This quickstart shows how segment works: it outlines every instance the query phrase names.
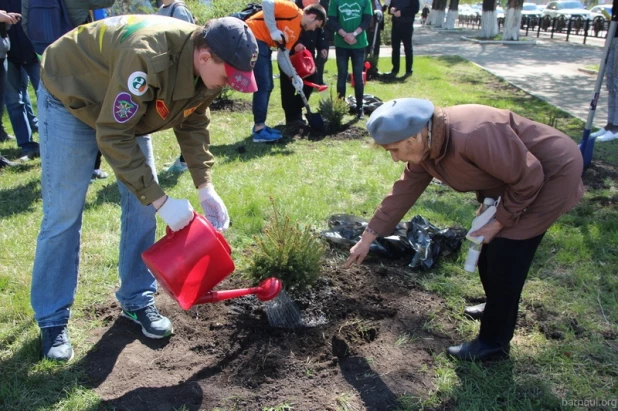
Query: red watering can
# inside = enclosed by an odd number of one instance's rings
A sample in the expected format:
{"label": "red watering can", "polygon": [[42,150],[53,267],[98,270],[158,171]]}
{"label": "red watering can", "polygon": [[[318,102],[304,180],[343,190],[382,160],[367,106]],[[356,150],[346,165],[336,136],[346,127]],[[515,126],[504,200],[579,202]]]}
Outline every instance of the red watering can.
{"label": "red watering can", "polygon": [[261,301],[267,301],[276,297],[281,290],[282,286],[281,281],[273,277],[265,279],[256,287],[243,289],[219,291],[211,291],[214,287],[234,271],[235,265],[231,258],[231,249],[222,234],[216,230],[205,217],[195,213],[194,218],[188,226],[176,232],[172,232],[168,226],[166,235],[141,254],[145,264],[164,289],[173,297],[184,310],[200,304],[220,301],[250,294],[255,294]]}
{"label": "red watering can", "polygon": [[[362,74],[362,78],[363,84],[366,84],[367,76],[367,72],[371,67],[371,63],[367,61],[364,64],[364,66]],[[353,74],[351,74],[350,78],[350,82],[352,87],[355,86],[355,82]]]}
{"label": "red watering can", "polygon": [[304,49],[291,55],[290,56],[290,61],[296,72],[303,80],[304,85],[311,87],[316,88],[318,92],[322,92],[329,88],[327,85],[319,85],[309,81],[304,78],[314,74],[316,70],[316,67],[314,59],[310,51],[306,49]]}

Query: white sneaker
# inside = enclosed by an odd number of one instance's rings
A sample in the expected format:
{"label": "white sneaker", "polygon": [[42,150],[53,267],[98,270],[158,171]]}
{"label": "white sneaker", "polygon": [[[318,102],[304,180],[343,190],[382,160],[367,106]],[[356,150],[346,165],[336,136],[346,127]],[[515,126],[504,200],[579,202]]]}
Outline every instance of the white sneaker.
{"label": "white sneaker", "polygon": [[602,136],[596,138],[596,141],[599,142],[606,142],[611,141],[615,139],[618,139],[618,133],[614,133],[610,131],[606,131]]}
{"label": "white sneaker", "polygon": [[182,173],[188,170],[188,167],[186,162],[181,162],[179,157],[172,164],[166,171],[169,173]]}
{"label": "white sneaker", "polygon": [[607,131],[603,128],[601,128],[595,132],[590,134],[590,137],[598,137],[603,136],[606,132]]}

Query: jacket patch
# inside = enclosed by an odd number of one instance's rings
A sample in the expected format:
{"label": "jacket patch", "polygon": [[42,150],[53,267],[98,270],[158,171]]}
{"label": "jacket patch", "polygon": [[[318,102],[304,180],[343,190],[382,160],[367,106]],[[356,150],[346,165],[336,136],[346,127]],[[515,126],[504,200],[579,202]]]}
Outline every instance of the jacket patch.
{"label": "jacket patch", "polygon": [[119,123],[124,123],[131,119],[137,112],[139,106],[132,101],[130,93],[122,92],[116,96],[114,103],[113,112],[114,119]]}
{"label": "jacket patch", "polygon": [[169,110],[163,100],[157,99],[156,102],[155,108],[160,117],[164,120],[168,117],[169,113]]}
{"label": "jacket patch", "polygon": [[136,71],[131,74],[128,79],[127,84],[128,90],[133,94],[137,96],[141,96],[146,93],[148,89],[147,78],[147,74],[140,71]]}
{"label": "jacket patch", "polygon": [[185,118],[192,114],[197,108],[198,106],[184,110],[184,116]]}

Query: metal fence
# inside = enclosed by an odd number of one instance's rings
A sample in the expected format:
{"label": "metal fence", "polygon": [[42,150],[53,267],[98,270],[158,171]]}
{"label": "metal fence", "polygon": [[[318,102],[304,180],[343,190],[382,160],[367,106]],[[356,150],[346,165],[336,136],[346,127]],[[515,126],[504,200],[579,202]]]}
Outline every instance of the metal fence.
{"label": "metal fence", "polygon": [[[522,16],[521,25],[521,29],[525,31],[525,35],[528,36],[529,32],[536,33],[537,38],[540,36],[541,32],[550,34],[553,40],[554,34],[558,33],[566,35],[566,41],[569,41],[569,36],[576,36],[583,37],[583,42],[585,45],[587,37],[602,38],[606,38],[609,25],[609,22],[602,17],[598,16],[591,20],[584,19],[580,16],[567,19],[563,16],[556,17],[544,16],[540,18],[533,16]],[[461,27],[477,28],[480,29],[481,23],[481,17],[477,15],[472,16],[467,15],[458,17],[457,25]],[[498,18],[498,26],[501,31],[504,24],[504,17]]]}

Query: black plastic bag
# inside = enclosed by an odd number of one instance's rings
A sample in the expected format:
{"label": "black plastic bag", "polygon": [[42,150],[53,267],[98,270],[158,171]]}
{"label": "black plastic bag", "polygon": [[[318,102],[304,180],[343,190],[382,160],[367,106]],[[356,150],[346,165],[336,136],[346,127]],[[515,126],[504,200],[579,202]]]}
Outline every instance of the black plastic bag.
{"label": "black plastic bag", "polygon": [[[383,104],[383,101],[379,98],[373,95],[369,94],[363,94],[363,110],[364,114],[370,115],[376,109]],[[356,114],[356,110],[357,106],[355,96],[349,95],[345,100],[348,105],[350,109],[350,113]]]}
{"label": "black plastic bag", "polygon": [[[441,229],[433,225],[421,216],[417,215],[411,221],[398,224],[390,235],[386,237],[378,237],[371,245],[368,253],[391,259],[410,258],[409,266],[413,268],[429,269],[435,264],[438,257],[448,255],[459,248],[467,232],[465,228],[455,227]],[[357,243],[368,224],[367,220],[356,216],[344,214],[337,214],[330,217],[328,221],[329,230],[323,231],[320,235],[329,242],[350,247]]]}

